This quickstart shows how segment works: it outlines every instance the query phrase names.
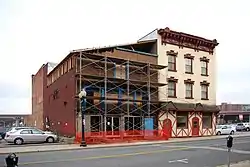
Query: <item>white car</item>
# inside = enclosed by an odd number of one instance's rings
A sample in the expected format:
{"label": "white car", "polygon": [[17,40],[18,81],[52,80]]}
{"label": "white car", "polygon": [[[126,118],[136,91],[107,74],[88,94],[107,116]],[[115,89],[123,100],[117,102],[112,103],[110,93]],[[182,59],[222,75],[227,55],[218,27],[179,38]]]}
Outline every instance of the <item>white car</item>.
{"label": "white car", "polygon": [[20,129],[6,134],[5,139],[8,143],[13,143],[19,145],[23,144],[24,143],[37,143],[44,142],[53,143],[57,141],[59,137],[51,132],[45,132],[38,129],[32,128],[28,128],[30,129]]}
{"label": "white car", "polygon": [[233,127],[230,125],[217,125],[216,128],[216,135],[220,135],[225,134],[229,135],[229,134],[233,135],[235,132],[235,127]]}
{"label": "white car", "polygon": [[249,131],[250,130],[250,126],[249,123],[243,123],[243,124],[245,128],[244,130]]}

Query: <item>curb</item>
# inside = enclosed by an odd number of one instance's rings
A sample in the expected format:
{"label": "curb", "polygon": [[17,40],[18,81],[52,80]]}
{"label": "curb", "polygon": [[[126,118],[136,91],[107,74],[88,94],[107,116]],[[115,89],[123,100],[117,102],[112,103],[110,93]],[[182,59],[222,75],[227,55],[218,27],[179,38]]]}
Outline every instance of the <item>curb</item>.
{"label": "curb", "polygon": [[[230,166],[233,167],[249,167],[250,165],[250,161],[248,160],[244,161],[242,161],[235,163],[231,163]],[[224,165],[220,165],[216,167],[228,167],[228,165],[226,164]]]}
{"label": "curb", "polygon": [[[79,150],[90,149],[108,148],[125,147],[142,146],[158,144],[173,143],[189,142],[196,141],[213,140],[221,139],[225,138],[226,140],[226,136],[211,136],[209,137],[205,137],[189,138],[182,140],[173,140],[161,141],[149,142],[133,143],[119,144],[101,145],[97,146],[92,145],[89,147],[77,147],[73,148],[71,147],[63,149],[62,148],[50,149],[41,150],[37,149],[37,150],[24,151],[14,152],[18,154],[32,153],[41,152],[45,152],[54,151],[52,152],[61,151]],[[246,135],[245,134],[243,135],[234,135],[234,138],[243,137],[250,137],[250,134]],[[0,155],[7,154],[11,153],[9,152],[0,152]],[[66,146],[71,146],[69,145],[68,145]],[[63,145],[62,146],[63,148]]]}

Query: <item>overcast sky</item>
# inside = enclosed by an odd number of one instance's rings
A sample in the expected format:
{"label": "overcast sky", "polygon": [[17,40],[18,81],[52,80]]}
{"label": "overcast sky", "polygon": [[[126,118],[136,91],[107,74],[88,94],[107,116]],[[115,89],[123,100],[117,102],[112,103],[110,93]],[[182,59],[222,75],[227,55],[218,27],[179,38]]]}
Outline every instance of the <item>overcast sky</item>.
{"label": "overcast sky", "polygon": [[41,65],[47,61],[58,62],[68,54],[70,50],[89,47],[133,42],[146,34],[156,28],[162,28],[169,27],[174,30],[180,31],[212,39],[216,38],[220,44],[217,49],[218,71],[218,80],[217,103],[224,101],[235,103],[250,103],[250,67],[249,63],[250,57],[249,43],[250,35],[250,13],[248,0],[209,0],[205,1],[195,0],[146,0],[142,1],[128,0],[125,1],[113,0],[25,0],[0,0],[0,53],[1,57],[0,72],[0,113],[31,113],[31,74],[37,72]]}

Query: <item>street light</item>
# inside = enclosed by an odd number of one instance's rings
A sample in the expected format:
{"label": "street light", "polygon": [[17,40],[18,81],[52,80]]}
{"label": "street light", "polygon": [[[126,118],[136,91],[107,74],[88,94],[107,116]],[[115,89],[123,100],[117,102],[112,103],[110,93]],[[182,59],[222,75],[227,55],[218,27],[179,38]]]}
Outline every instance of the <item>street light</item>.
{"label": "street light", "polygon": [[87,145],[85,139],[85,116],[84,118],[85,110],[84,112],[85,108],[82,107],[82,104],[85,99],[87,94],[85,90],[86,89],[82,89],[78,95],[79,98],[81,103],[80,104],[80,108],[82,120],[82,137],[80,146],[82,147],[86,147]]}

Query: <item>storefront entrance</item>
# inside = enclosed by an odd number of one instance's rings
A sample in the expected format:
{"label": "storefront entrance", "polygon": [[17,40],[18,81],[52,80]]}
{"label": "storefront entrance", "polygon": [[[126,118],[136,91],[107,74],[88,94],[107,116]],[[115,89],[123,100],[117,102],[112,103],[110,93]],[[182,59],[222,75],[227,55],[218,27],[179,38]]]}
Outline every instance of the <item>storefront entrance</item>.
{"label": "storefront entrance", "polygon": [[199,136],[199,118],[195,117],[192,119],[192,136]]}
{"label": "storefront entrance", "polygon": [[163,131],[164,135],[165,135],[170,138],[171,136],[172,138],[172,121],[169,119],[165,119],[163,122]]}
{"label": "storefront entrance", "polygon": [[107,120],[106,125],[106,129],[107,135],[120,135],[120,117],[114,116],[107,116],[106,118]]}

